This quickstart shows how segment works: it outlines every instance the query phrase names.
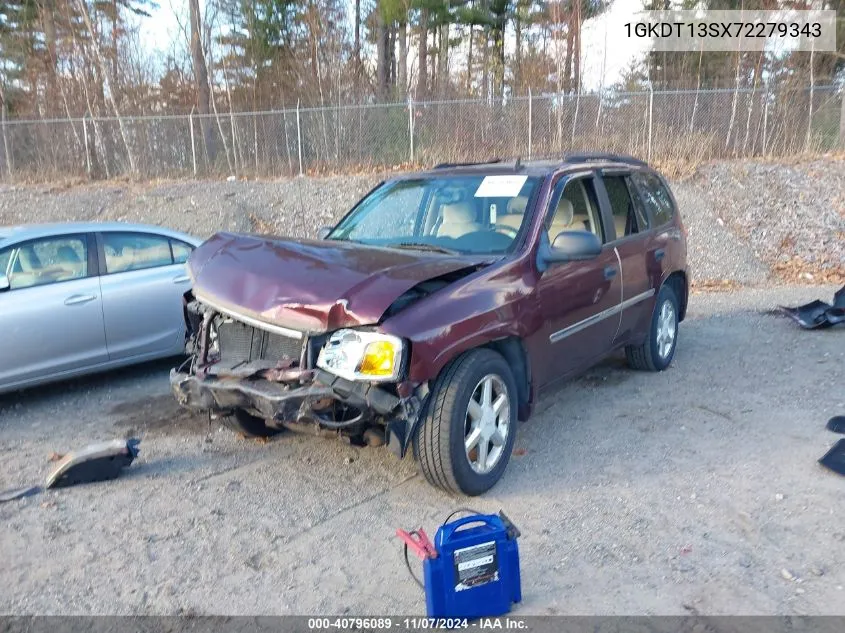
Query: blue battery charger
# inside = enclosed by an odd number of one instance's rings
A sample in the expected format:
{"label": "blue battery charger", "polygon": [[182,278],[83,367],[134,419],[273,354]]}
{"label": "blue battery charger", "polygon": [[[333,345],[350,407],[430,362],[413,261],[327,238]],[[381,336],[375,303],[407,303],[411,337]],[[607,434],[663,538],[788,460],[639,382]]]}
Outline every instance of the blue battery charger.
{"label": "blue battery charger", "polygon": [[517,540],[519,531],[504,514],[494,515],[474,514],[443,525],[437,530],[434,541],[437,557],[423,560],[427,616],[433,618],[464,618],[471,619],[500,616],[511,612],[512,604],[521,602],[521,583]]}

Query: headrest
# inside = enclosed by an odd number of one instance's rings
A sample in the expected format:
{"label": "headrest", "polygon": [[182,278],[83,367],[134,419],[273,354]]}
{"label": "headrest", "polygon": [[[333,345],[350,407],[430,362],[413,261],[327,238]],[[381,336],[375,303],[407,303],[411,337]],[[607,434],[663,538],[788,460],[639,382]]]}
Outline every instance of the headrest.
{"label": "headrest", "polygon": [[443,223],[470,223],[475,221],[475,214],[471,205],[464,202],[443,205],[442,210]]}
{"label": "headrest", "polygon": [[509,201],[507,205],[507,214],[524,214],[527,206],[528,200],[527,196],[516,196]]}
{"label": "headrest", "polygon": [[566,198],[561,198],[558,203],[552,223],[567,226],[573,222],[574,216],[573,204]]}
{"label": "headrest", "polygon": [[79,263],[81,262],[80,258],[76,252],[72,247],[66,245],[58,248],[57,251],[57,256],[58,260],[62,263]]}

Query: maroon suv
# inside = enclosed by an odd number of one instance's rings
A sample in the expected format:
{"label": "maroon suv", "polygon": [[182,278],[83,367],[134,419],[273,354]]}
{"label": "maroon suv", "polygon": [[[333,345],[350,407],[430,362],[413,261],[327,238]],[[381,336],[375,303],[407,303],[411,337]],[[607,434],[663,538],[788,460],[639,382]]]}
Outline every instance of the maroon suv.
{"label": "maroon suv", "polygon": [[501,477],[513,449],[518,421],[526,421],[541,390],[623,348],[632,368],[659,371],[671,364],[688,297],[685,230],[666,180],[640,160],[612,155],[580,155],[554,161],[440,165],[426,172],[401,175],[381,183],[318,241],[219,233],[195,250],[188,263],[194,290],[186,296],[190,362],[170,375],[173,392],[184,406],[217,414],[231,428],[247,436],[267,436],[284,428],[346,438],[355,444],[386,445],[402,458],[411,448],[424,476],[435,486],[472,495],[486,491]]}

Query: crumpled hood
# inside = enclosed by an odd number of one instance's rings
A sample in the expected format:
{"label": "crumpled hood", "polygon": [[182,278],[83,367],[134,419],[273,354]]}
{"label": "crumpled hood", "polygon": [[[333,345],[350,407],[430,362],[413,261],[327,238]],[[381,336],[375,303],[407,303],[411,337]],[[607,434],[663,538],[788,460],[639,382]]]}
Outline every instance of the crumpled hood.
{"label": "crumpled hood", "polygon": [[196,249],[188,261],[195,296],[225,310],[291,329],[313,333],[331,331],[339,328],[377,323],[390,305],[402,294],[420,282],[463,269],[474,267],[488,259],[372,247],[354,243],[322,240],[287,240],[254,235],[218,233]]}

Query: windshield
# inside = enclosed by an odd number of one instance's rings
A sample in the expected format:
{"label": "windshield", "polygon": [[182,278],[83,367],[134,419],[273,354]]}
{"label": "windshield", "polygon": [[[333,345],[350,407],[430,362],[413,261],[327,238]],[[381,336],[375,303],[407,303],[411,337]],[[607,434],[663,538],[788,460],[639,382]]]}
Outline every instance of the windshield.
{"label": "windshield", "polygon": [[514,174],[510,175],[449,176],[398,180],[386,183],[367,196],[329,235],[327,239],[352,241],[373,245],[446,252],[495,254],[507,252],[521,227],[531,198],[539,184],[540,178]]}

